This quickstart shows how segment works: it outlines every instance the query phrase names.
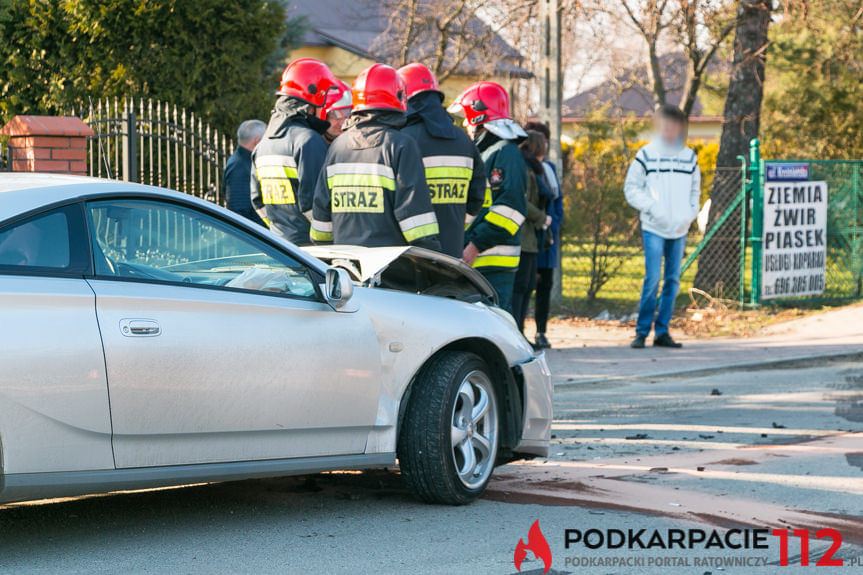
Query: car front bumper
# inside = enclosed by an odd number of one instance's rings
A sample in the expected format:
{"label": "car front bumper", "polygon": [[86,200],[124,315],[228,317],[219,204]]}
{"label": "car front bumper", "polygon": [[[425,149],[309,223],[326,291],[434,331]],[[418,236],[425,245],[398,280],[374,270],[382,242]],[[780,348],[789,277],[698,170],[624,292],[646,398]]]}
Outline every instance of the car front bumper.
{"label": "car front bumper", "polygon": [[517,453],[523,453],[546,457],[549,452],[551,426],[553,415],[552,401],[553,391],[550,371],[544,353],[540,353],[527,362],[519,365],[523,380],[524,392],[524,416],[521,440],[513,451]]}

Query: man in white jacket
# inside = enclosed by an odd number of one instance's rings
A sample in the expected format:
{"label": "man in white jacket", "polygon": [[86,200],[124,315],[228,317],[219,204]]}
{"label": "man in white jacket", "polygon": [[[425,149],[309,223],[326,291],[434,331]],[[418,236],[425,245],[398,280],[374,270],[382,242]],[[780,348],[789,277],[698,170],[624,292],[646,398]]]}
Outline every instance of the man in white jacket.
{"label": "man in white jacket", "polygon": [[[634,348],[643,348],[652,327],[654,331],[654,346],[678,348],[683,346],[671,338],[668,329],[679,287],[680,270],[688,231],[699,210],[700,186],[700,174],[696,154],[685,145],[687,118],[677,106],[665,105],[656,114],[656,135],[653,140],[639,150],[628,171],[624,187],[626,201],[640,212],[643,246],[645,254],[645,276],[642,288],[635,338],[630,345]],[[657,293],[661,274],[664,279],[657,314]]]}

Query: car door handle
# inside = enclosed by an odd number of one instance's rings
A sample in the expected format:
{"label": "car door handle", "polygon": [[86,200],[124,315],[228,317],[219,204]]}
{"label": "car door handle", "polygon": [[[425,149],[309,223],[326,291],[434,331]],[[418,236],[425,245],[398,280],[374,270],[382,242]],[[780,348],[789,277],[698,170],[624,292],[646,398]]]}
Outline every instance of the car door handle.
{"label": "car door handle", "polygon": [[120,330],[123,335],[129,337],[149,337],[161,335],[161,327],[157,321],[149,319],[122,319],[120,322]]}

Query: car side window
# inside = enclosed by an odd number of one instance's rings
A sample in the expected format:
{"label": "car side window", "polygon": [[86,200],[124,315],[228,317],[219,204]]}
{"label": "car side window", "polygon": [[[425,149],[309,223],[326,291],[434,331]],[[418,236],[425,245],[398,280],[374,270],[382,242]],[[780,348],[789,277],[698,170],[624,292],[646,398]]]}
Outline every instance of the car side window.
{"label": "car side window", "polygon": [[240,289],[310,298],[316,298],[315,284],[309,268],[244,231],[196,210],[165,202],[146,200],[106,200],[87,203],[94,255],[95,275],[161,282],[182,283],[194,285]]}
{"label": "car side window", "polygon": [[17,273],[70,274],[85,273],[87,265],[84,248],[71,244],[70,237],[75,236],[86,243],[85,236],[81,235],[80,210],[78,206],[73,205],[56,209],[5,225],[0,227],[0,273]]}

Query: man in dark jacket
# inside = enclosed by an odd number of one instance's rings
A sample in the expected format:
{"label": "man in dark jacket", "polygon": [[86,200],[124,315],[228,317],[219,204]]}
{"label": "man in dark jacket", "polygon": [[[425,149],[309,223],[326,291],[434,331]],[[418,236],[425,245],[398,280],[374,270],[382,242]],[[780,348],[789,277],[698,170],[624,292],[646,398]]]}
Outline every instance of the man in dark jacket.
{"label": "man in dark jacket", "polygon": [[526,202],[527,168],[518,145],[527,135],[521,127],[510,118],[509,97],[504,87],[492,82],[480,82],[468,87],[455,101],[449,110],[464,115],[468,130],[481,154],[486,170],[489,186],[482,209],[466,232],[466,244],[461,258],[482,273],[498,292],[500,307],[510,312],[515,275],[519,263],[521,248],[521,228],[527,212]]}
{"label": "man in dark jacket", "polygon": [[247,120],[240,124],[237,133],[237,146],[231,157],[227,160],[223,177],[224,192],[228,209],[243,216],[260,225],[265,225],[263,221],[252,206],[249,184],[251,175],[251,154],[255,147],[261,139],[266,129],[266,124],[258,120]]}
{"label": "man in dark jacket", "polygon": [[400,68],[397,72],[406,85],[408,101],[407,126],[402,130],[416,140],[422,154],[426,180],[431,192],[431,199],[440,229],[440,240],[443,252],[456,258],[461,258],[464,247],[464,237],[467,218],[473,219],[481,209],[485,196],[486,180],[485,169],[480,153],[464,132],[456,127],[442,105],[444,97],[432,72],[422,64],[414,63]]}
{"label": "man in dark jacket", "polygon": [[338,85],[338,81],[326,65],[312,58],[303,58],[290,63],[283,73],[278,98],[264,136],[252,155],[253,168],[251,178],[252,202],[256,209],[264,207],[272,230],[298,245],[310,245],[310,225],[315,186],[327,151],[327,146],[322,136],[329,126],[328,122],[319,118],[320,108],[324,106],[327,92]]}
{"label": "man in dark jacket", "polygon": [[331,144],[315,192],[311,235],[316,244],[331,242],[372,247],[384,246],[415,245],[439,251],[438,225],[425,179],[420,151],[415,141],[399,130],[404,126],[406,105],[403,84],[392,67],[376,64],[359,74],[352,87],[353,112],[344,125],[344,132]]}

